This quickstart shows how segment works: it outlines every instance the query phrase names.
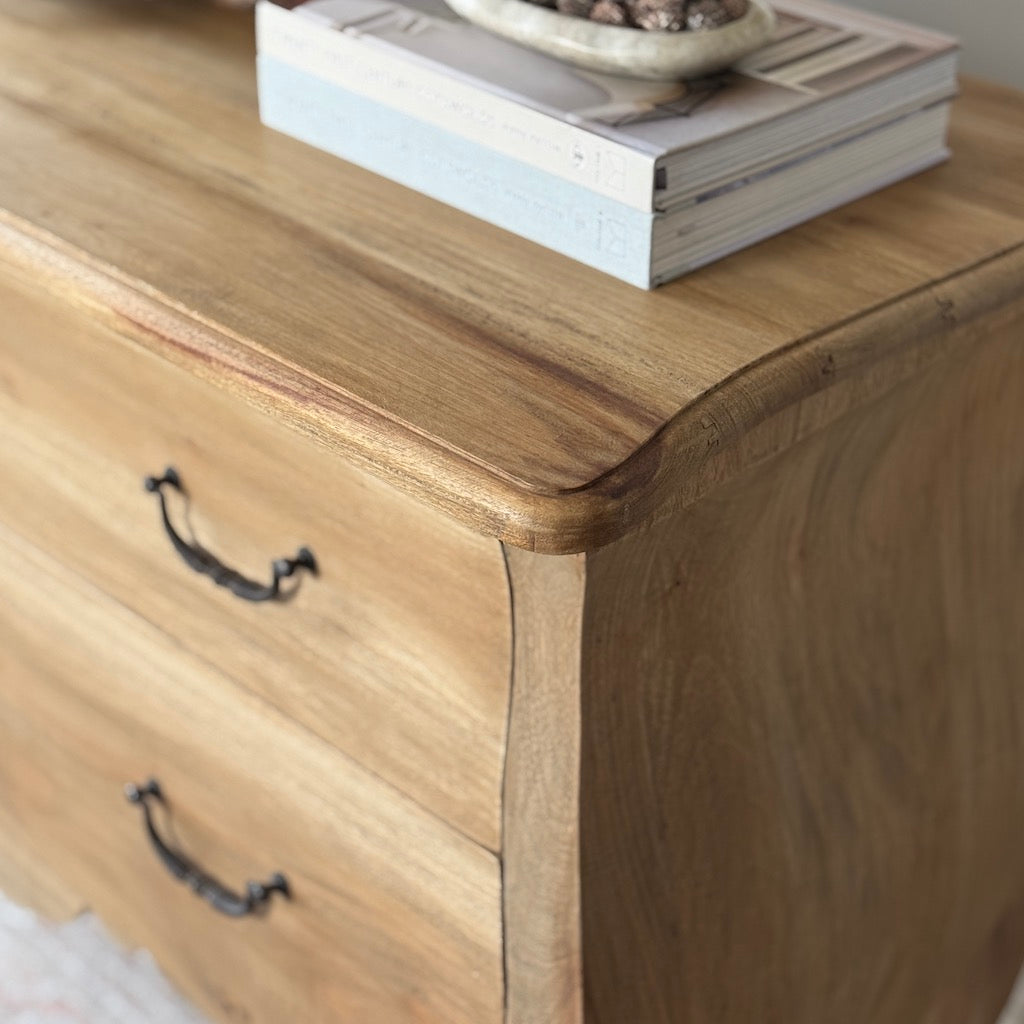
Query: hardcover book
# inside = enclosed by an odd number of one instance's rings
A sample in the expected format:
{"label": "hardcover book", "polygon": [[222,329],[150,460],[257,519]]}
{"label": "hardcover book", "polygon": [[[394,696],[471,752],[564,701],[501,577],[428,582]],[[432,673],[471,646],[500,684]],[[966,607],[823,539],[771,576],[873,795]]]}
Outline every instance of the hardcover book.
{"label": "hardcover book", "polygon": [[660,213],[643,212],[357,94],[262,54],[258,59],[261,116],[266,125],[639,287],[648,289],[943,160],[948,104],[936,105],[691,203]]}

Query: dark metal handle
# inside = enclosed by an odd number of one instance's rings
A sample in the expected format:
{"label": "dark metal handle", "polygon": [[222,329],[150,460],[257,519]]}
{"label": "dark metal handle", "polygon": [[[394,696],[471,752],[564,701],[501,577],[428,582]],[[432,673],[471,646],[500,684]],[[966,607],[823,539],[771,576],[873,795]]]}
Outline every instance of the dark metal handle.
{"label": "dark metal handle", "polygon": [[148,836],[156,853],[172,875],[183,882],[218,911],[232,917],[241,917],[259,912],[268,902],[275,891],[287,898],[291,896],[287,879],[277,872],[265,883],[247,882],[244,896],[235,893],[196,865],[188,857],[169,846],[160,836],[155,826],[150,806],[150,800],[165,802],[158,781],[151,779],[142,786],[130,784],[124,788],[129,801],[141,807]]}
{"label": "dark metal handle", "polygon": [[295,557],[278,559],[271,563],[272,579],[269,584],[262,584],[251,580],[225,565],[215,556],[196,543],[190,543],[183,539],[171,523],[163,488],[166,484],[185,495],[179,473],[172,467],[168,467],[162,477],[145,477],[145,490],[157,494],[164,528],[175,549],[190,568],[211,578],[216,584],[227,588],[238,597],[255,602],[277,599],[282,596],[280,582],[303,568],[316,575],[318,569],[314,554],[306,547],[300,548]]}

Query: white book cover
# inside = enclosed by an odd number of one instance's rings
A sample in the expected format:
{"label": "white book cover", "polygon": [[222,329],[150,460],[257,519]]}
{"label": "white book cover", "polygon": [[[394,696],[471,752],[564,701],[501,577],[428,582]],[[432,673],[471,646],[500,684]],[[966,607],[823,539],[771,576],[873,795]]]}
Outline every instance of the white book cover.
{"label": "white book cover", "polygon": [[[821,142],[843,116],[855,122],[869,120],[873,108],[934,103],[937,87],[949,94],[956,40],[889,19],[817,0],[780,0],[775,5],[779,23],[774,39],[727,73],[689,83],[654,83],[585,71],[500,38],[461,19],[440,0],[306,0],[302,3],[261,1],[256,15],[259,51],[357,93],[640,210],[658,208],[658,189],[685,190],[664,180],[665,160],[732,140],[734,148],[726,149],[728,166],[737,166],[743,134],[819,106],[829,115],[793,122],[794,131],[779,133],[780,153]],[[947,54],[952,60],[937,82],[919,75],[923,66]],[[851,99],[839,112],[822,101]],[[702,171],[710,183],[714,167]],[[756,154],[742,157],[756,165]]]}

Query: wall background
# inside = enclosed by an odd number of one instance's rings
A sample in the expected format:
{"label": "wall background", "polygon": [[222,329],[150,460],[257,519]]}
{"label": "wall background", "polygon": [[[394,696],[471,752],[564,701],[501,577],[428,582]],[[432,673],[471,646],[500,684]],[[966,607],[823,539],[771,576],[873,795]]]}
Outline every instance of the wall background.
{"label": "wall background", "polygon": [[883,13],[947,32],[959,37],[964,47],[960,68],[967,73],[1003,82],[1024,89],[1024,0],[845,0],[853,5]]}

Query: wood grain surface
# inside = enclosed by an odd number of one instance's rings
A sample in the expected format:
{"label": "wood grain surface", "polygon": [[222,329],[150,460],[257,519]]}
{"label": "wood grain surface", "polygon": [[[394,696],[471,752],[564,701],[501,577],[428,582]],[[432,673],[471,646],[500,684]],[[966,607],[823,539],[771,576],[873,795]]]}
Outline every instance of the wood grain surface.
{"label": "wood grain surface", "polygon": [[[1019,289],[1024,235],[1023,98],[993,86],[971,83],[955,109],[952,163],[831,214],[648,295],[258,126],[255,108],[251,15],[171,0],[0,0],[0,244],[27,261],[67,303],[95,307],[116,329],[265,409],[485,533],[543,551],[582,551],[673,511],[710,455],[721,456],[733,438],[807,395],[830,388],[858,357],[886,357],[908,307],[941,330],[958,274],[977,270],[972,302],[993,302],[988,276],[1003,273]],[[804,354],[809,344],[829,350],[824,372],[808,374]],[[720,395],[732,414],[723,424],[700,403]]]}
{"label": "wood grain surface", "polygon": [[[512,639],[507,577],[500,546],[338,459],[308,440],[122,338],[81,311],[55,302],[5,263],[0,252],[0,421],[5,425],[0,520],[281,710],[489,849],[498,851]],[[291,600],[256,604],[238,598],[185,566],[163,530],[155,497],[143,491],[143,477],[176,465],[191,496],[188,504],[168,496],[176,528],[255,580],[270,579],[270,562],[308,544],[318,559],[319,573],[286,584]]]}
{"label": "wood grain surface", "polygon": [[515,612],[515,655],[504,793],[503,888],[506,978],[506,1024],[584,1024],[583,975],[580,922],[579,782],[580,778],[580,675],[585,564],[583,556],[541,557],[510,547],[506,552]]}
{"label": "wood grain surface", "polygon": [[[0,802],[0,833],[5,837],[0,858],[0,892],[21,906],[33,908],[52,922],[65,922],[84,912],[87,908],[84,900],[65,879],[61,878],[54,868],[42,863],[30,844],[23,842],[24,823],[17,818],[6,805]],[[22,772],[33,770],[23,765]]]}
{"label": "wood grain surface", "polygon": [[979,323],[972,345],[737,478],[676,517],[588,556],[582,669],[581,906],[588,1024],[821,1024],[988,1024],[997,1017],[1024,954],[1024,585],[1024,311],[1014,321]]}
{"label": "wood grain surface", "polygon": [[[0,627],[0,776],[5,829],[0,835],[0,864],[36,858],[123,938],[151,950],[174,981],[214,1019],[255,1024],[361,1022],[365,1024],[501,1024],[503,997],[499,859],[426,812],[303,727],[195,657],[150,624],[0,526],[0,575],[8,592]],[[159,825],[186,854],[232,887],[283,870],[292,885],[292,901],[275,899],[265,915],[236,919],[218,914],[167,873],[147,841],[138,810],[125,801],[123,785],[158,777],[171,808]]]}
{"label": "wood grain surface", "polygon": [[[1024,96],[973,82],[955,108],[952,163],[757,246],[649,295],[258,126],[250,16],[191,0],[0,0],[0,410],[6,430],[0,509],[0,751],[0,869],[55,914],[90,904],[122,934],[155,950],[173,977],[210,1013],[224,1020],[460,1024],[990,1024],[1024,952],[1024,645],[1024,176]],[[172,461],[186,477],[197,538],[252,575],[302,542],[314,546],[324,571],[279,608],[242,606],[176,563],[140,477]],[[158,773],[187,851],[229,880],[287,869],[297,896],[259,921],[225,922],[164,877],[119,786]]]}

